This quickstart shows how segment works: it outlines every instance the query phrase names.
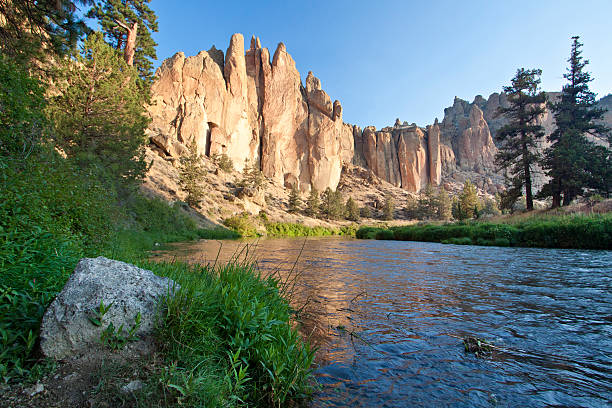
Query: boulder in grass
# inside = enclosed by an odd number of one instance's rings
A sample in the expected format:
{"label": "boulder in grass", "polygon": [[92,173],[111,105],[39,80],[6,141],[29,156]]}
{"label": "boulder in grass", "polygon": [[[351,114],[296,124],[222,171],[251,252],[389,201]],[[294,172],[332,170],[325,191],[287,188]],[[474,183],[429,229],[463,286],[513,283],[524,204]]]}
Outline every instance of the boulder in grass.
{"label": "boulder in grass", "polygon": [[[126,263],[101,257],[81,259],[77,265],[74,272],[62,290],[46,311],[43,318],[40,337],[42,350],[45,356],[56,359],[63,359],[89,352],[102,347],[103,332],[112,322],[115,332],[123,325],[123,335],[136,326],[132,339],[144,339],[152,334],[162,298],[178,288],[177,284],[168,278],[159,277],[152,272]],[[101,303],[107,309],[102,317],[100,311]]]}

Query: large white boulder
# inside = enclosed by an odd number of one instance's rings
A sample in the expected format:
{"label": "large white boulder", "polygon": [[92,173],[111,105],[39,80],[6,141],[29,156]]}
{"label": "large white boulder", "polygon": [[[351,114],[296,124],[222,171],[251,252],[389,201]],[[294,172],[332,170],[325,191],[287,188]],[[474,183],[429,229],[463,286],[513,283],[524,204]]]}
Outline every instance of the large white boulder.
{"label": "large white boulder", "polygon": [[[65,286],[44,314],[41,329],[41,347],[45,356],[60,359],[84,353],[102,347],[100,339],[103,331],[111,322],[117,330],[122,324],[125,332],[135,325],[135,318],[140,312],[140,323],[135,333],[137,338],[144,338],[152,334],[162,298],[179,287],[172,280],[157,276],[150,271],[119,261],[99,257],[81,259]],[[91,322],[98,317],[101,302],[109,309],[102,317],[100,326]]]}

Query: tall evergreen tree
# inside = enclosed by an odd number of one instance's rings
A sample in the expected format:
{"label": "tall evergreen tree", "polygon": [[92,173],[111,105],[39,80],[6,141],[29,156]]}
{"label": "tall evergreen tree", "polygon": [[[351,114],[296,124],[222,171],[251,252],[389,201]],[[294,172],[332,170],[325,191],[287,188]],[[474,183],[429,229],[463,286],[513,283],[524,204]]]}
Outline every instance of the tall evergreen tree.
{"label": "tall evergreen tree", "polygon": [[142,95],[136,83],[136,73],[134,68],[128,66],[104,40],[101,33],[92,33],[84,42],[81,53],[76,56],[76,60],[63,60],[59,67],[60,75],[64,80],[57,84],[59,95],[50,99],[48,110],[54,126],[54,133],[59,147],[71,158],[77,159],[84,166],[92,166],[104,171],[111,181],[137,179],[143,176],[146,169],[143,159],[145,136],[144,131],[149,122],[144,112]]}
{"label": "tall evergreen tree", "polygon": [[346,209],[345,210],[346,218],[351,221],[358,222],[360,218],[360,210],[357,204],[352,198],[353,197],[349,197],[345,205]]}
{"label": "tall evergreen tree", "polygon": [[532,173],[532,167],[540,160],[537,151],[537,141],[544,137],[544,129],[538,122],[538,117],[545,112],[546,95],[539,91],[541,70],[536,69],[530,70],[519,68],[510,85],[503,88],[508,97],[509,107],[499,107],[498,112],[509,118],[509,123],[497,131],[496,139],[501,145],[496,157],[496,164],[502,169],[506,171],[508,188],[525,190],[527,211],[533,210]]}
{"label": "tall evergreen tree", "polygon": [[[563,87],[559,101],[550,104],[556,123],[556,129],[550,134],[549,139],[551,146],[546,150],[543,166],[550,178],[549,182],[542,190],[542,196],[552,196],[552,204],[553,208],[561,205],[561,198],[563,194],[563,205],[569,204],[573,198],[583,193],[585,187],[597,184],[597,180],[606,184],[606,168],[610,163],[610,151],[603,152],[586,138],[586,134],[604,136],[611,130],[598,122],[606,111],[595,107],[595,94],[591,92],[588,85],[592,80],[590,73],[586,72],[585,68],[589,61],[583,59],[581,49],[582,45],[577,35],[573,39],[567,72],[564,77],[569,82]],[[602,160],[592,160],[593,154],[604,156]],[[599,186],[608,191],[610,186]]]}
{"label": "tall evergreen tree", "polygon": [[316,188],[312,187],[308,198],[306,203],[307,205],[305,212],[307,216],[313,217],[317,217],[320,212],[320,203],[319,194]]}
{"label": "tall evergreen tree", "polygon": [[444,187],[440,187],[436,196],[435,202],[436,206],[436,213],[437,217],[441,220],[448,220],[452,217],[451,208],[452,202],[445,188]]}
{"label": "tall evergreen tree", "polygon": [[114,47],[123,52],[126,63],[130,66],[137,66],[140,78],[147,81],[151,81],[153,77],[153,60],[157,58],[155,49],[157,45],[152,37],[152,32],[158,32],[157,16],[149,7],[150,0],[97,0],[86,16],[98,20],[107,41]]}
{"label": "tall evergreen tree", "polygon": [[93,1],[89,0],[0,0],[0,50],[14,58],[28,60],[33,56],[39,58],[41,52],[51,50],[59,54],[66,54],[76,46],[77,42],[87,30],[87,26],[77,13],[79,5],[88,6]]}

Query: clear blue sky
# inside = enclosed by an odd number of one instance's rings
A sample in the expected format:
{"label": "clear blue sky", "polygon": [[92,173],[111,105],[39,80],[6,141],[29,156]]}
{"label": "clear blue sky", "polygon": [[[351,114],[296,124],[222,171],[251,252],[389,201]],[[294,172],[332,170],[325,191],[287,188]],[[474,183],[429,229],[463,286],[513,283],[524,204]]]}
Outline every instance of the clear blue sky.
{"label": "clear blue sky", "polygon": [[310,69],[321,79],[323,87],[331,98],[342,101],[345,122],[381,127],[393,124],[396,117],[422,125],[432,123],[435,117],[442,118],[444,107],[451,106],[454,96],[472,101],[476,94],[487,96],[506,85],[519,67],[543,69],[542,88],[551,91],[561,89],[572,35],[581,35],[584,56],[590,60],[589,70],[595,79],[590,87],[601,97],[612,92],[612,0],[536,0],[524,1],[496,0],[384,1],[338,0],[324,1],[314,0],[252,1],[152,0],[151,5],[159,17],[159,32],[154,36],[158,44],[158,64],[180,50],[191,56],[214,45],[225,51],[234,32],[243,33],[247,49],[252,34],[259,36],[263,46],[274,52],[278,42],[284,42],[304,79]]}

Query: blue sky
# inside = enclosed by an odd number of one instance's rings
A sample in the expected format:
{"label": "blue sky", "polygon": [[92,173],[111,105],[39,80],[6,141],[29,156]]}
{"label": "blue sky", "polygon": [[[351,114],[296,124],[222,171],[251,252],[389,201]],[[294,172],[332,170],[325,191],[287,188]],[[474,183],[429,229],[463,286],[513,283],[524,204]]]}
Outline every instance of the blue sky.
{"label": "blue sky", "polygon": [[363,126],[375,124],[378,128],[393,124],[396,117],[424,126],[443,116],[443,108],[452,105],[454,95],[472,101],[476,94],[487,96],[506,85],[519,67],[543,69],[542,88],[551,91],[561,89],[572,35],[581,35],[584,56],[590,60],[589,70],[595,79],[590,87],[601,97],[612,92],[612,1],[608,0],[454,1],[317,0],[253,1],[151,0],[151,6],[159,17],[159,32],[154,36],[158,44],[158,63],[180,51],[193,55],[214,45],[225,52],[231,35],[237,31],[244,35],[247,49],[251,34],[259,36],[263,46],[274,52],[278,42],[284,42],[304,79],[310,69],[320,80],[330,98],[342,101],[345,122]]}

